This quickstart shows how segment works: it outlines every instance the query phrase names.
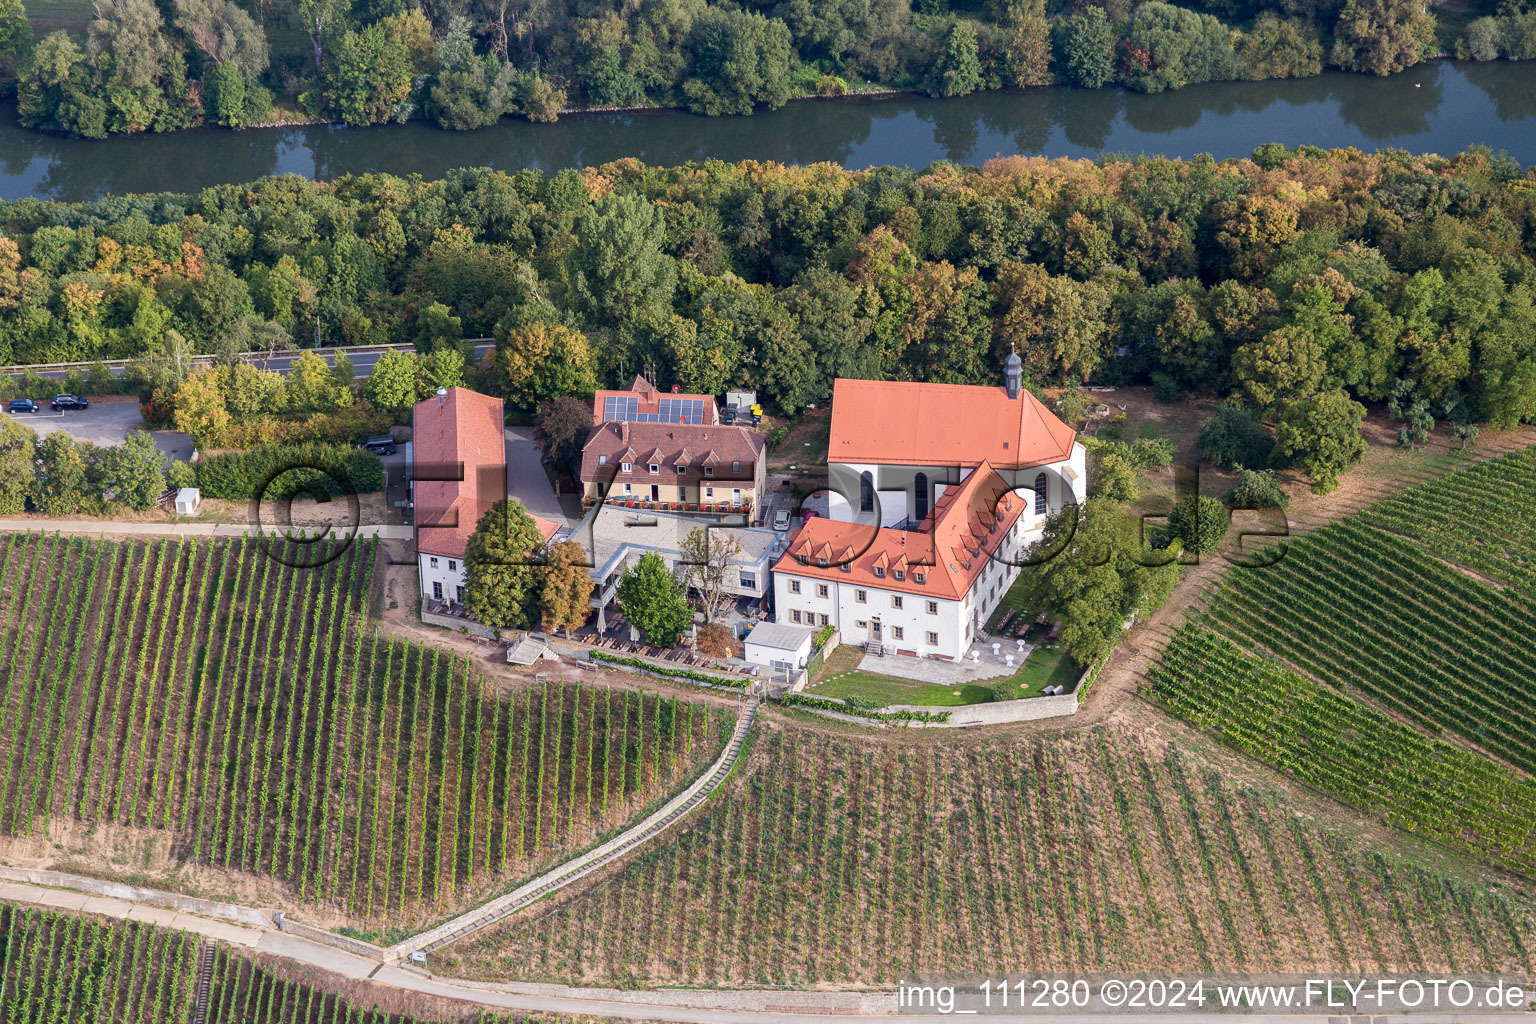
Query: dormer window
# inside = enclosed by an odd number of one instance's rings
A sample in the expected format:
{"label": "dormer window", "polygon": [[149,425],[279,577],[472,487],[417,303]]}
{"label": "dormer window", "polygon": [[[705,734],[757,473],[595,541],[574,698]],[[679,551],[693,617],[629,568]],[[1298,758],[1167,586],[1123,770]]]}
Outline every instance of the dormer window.
{"label": "dormer window", "polygon": [[827,559],[823,558],[818,558],[817,561],[818,567],[823,568],[827,567],[828,563]]}
{"label": "dormer window", "polygon": [[732,473],[736,474],[740,472],[741,464],[739,460],[732,460]]}
{"label": "dormer window", "polygon": [[924,584],[926,580],[926,573],[918,571],[913,573],[914,582],[920,585]]}
{"label": "dormer window", "polygon": [[893,578],[897,581],[904,581],[906,574],[904,570],[896,569],[898,570],[893,570]]}
{"label": "dormer window", "polygon": [[876,566],[873,571],[875,576],[878,578],[884,578],[885,574],[885,569],[880,566]]}
{"label": "dormer window", "polygon": [[621,468],[622,472],[627,473],[631,472],[633,467],[632,463],[626,461],[621,463]]}
{"label": "dormer window", "polygon": [[653,464],[648,464],[648,471],[650,475],[659,475],[659,464]]}
{"label": "dormer window", "polygon": [[714,473],[714,466],[704,466],[703,471],[704,475],[708,477],[712,477]]}
{"label": "dormer window", "polygon": [[607,454],[600,454],[598,457],[598,465],[607,465]]}
{"label": "dormer window", "polygon": [[851,573],[851,564],[847,561],[842,561],[839,566],[840,571],[844,573]]}
{"label": "dormer window", "polygon": [[686,474],[687,470],[686,465],[680,465],[682,464],[676,466],[676,471],[677,475],[681,476]]}

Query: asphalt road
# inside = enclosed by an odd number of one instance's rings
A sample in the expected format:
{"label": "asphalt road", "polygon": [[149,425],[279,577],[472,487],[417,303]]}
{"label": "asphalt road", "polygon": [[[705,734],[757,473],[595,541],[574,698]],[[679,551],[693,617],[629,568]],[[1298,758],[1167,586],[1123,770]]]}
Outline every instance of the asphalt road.
{"label": "asphalt road", "polygon": [[[55,412],[46,404],[52,395],[31,396],[41,404],[38,414],[16,413],[13,418],[33,429],[40,437],[62,430],[78,441],[88,441],[99,446],[115,446],[123,444],[129,432],[143,426],[137,401],[95,402],[85,409]],[[151,435],[168,459],[188,460],[193,449],[191,436],[177,431],[152,431]]]}
{"label": "asphalt road", "polygon": [[[384,351],[371,346],[369,351],[356,351],[346,348],[322,348],[304,351],[314,351],[331,365],[337,352],[346,352],[353,363],[356,378],[367,377]],[[294,362],[303,352],[302,351],[276,355],[269,360],[262,359],[260,353],[248,355],[247,360],[285,374],[290,370]],[[113,377],[122,377],[126,371],[127,360],[106,360],[105,363]],[[495,346],[490,339],[475,339],[476,359]],[[61,379],[68,373],[67,369],[40,370],[40,376],[50,379]],[[11,376],[20,376],[26,367],[10,367],[5,369]],[[388,346],[398,350],[411,350],[411,345]],[[199,362],[212,362],[212,356],[197,357]]]}
{"label": "asphalt road", "polygon": [[532,427],[523,426],[505,428],[508,483],[508,493],[522,503],[530,513],[561,525],[571,525],[574,520],[564,510],[542,465],[541,453],[532,438]]}

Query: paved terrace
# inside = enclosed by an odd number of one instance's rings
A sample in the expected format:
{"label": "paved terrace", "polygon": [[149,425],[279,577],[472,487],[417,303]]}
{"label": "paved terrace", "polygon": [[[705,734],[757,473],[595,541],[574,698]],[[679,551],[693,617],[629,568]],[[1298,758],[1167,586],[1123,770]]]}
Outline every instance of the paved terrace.
{"label": "paved terrace", "polygon": [[[860,671],[897,677],[946,686],[960,686],[980,683],[986,680],[1009,676],[1018,670],[1036,646],[1010,639],[992,640],[981,634],[979,639],[961,661],[892,654],[883,657],[867,653],[857,665]],[[999,645],[998,654],[993,654],[993,642]],[[1007,655],[1013,655],[1013,665],[1008,664]]]}

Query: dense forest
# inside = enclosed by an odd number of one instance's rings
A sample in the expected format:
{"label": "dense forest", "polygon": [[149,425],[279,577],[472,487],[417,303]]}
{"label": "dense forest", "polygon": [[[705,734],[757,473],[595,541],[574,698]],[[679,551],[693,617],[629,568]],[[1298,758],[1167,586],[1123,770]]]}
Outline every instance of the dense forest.
{"label": "dense forest", "polygon": [[[114,197],[83,205],[23,199],[0,205],[0,364],[132,357],[151,423],[199,413],[225,422],[285,408],[343,438],[466,374],[525,412],[653,365],[660,381],[707,394],[746,384],[775,412],[792,413],[828,395],[835,376],[993,383],[1011,346],[1037,385],[1149,382],[1168,400],[1188,391],[1229,396],[1273,419],[1291,404],[1316,412],[1372,402],[1461,424],[1536,420],[1536,172],[1483,150],[1449,157],[1269,146],[1240,161],[1002,159],[973,170],[940,163],[921,171],[712,163],[658,169],[630,161],[554,174],[463,169],[435,182],[369,174],[321,184],[288,175],[186,195]],[[330,345],[414,341],[421,355],[383,362],[355,402],[316,358],[285,379],[234,364],[242,351],[273,351],[314,342]],[[229,373],[188,372],[193,350],[225,355]],[[491,336],[497,348],[481,361],[465,341]]]}
{"label": "dense forest", "polygon": [[95,17],[35,34],[21,0],[0,0],[0,81],[16,85],[23,124],[89,135],[322,118],[359,125],[423,117],[454,130],[482,127],[509,113],[549,121],[567,108],[672,105],[707,114],[744,114],[798,97],[896,88],[950,97],[985,89],[1055,83],[1157,92],[1199,82],[1316,75],[1325,67],[1387,75],[1442,51],[1481,60],[1536,58],[1536,0],[1473,0],[1472,8],[1445,12],[1442,26],[1421,0],[1190,0],[1179,6],[1156,0],[750,0],[742,4],[701,0],[422,0],[95,0]]}

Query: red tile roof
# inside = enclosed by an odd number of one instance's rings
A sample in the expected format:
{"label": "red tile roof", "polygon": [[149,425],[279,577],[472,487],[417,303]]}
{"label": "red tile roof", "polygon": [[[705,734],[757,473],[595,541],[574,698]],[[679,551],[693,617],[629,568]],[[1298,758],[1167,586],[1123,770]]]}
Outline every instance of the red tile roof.
{"label": "red tile roof", "polygon": [[533,522],[540,535],[541,539],[547,543],[561,527],[560,525],[530,513]]}
{"label": "red tile roof", "polygon": [[[762,433],[744,426],[695,425],[609,422],[594,428],[583,449],[580,476],[582,481],[625,482],[658,482],[658,478],[649,476],[648,464],[657,464],[666,483],[678,483],[675,467],[680,464],[690,467],[681,481],[690,485],[703,481],[755,481],[756,466],[766,447]],[[629,474],[622,471],[624,461],[633,465]],[[703,468],[712,467],[712,473],[705,478]],[[733,462],[740,462],[739,470],[732,471]]]}
{"label": "red tile roof", "polygon": [[1013,400],[1002,387],[846,379],[835,380],[828,462],[940,466],[951,465],[974,466],[985,460],[998,469],[1014,469],[1066,460],[1071,453],[1076,433],[1025,389]]}
{"label": "red tile roof", "polygon": [[[952,600],[961,600],[1026,508],[1024,499],[984,461],[959,484],[946,488],[927,519],[915,531],[880,528],[814,517],[792,538],[786,552],[774,567],[775,572]],[[899,570],[905,579],[894,577]]]}
{"label": "red tile roof", "polygon": [[[451,388],[445,396],[433,396],[413,407],[412,456],[415,476],[414,495],[417,551],[462,559],[467,540],[479,519],[507,494],[503,401],[462,388]],[[429,479],[433,475],[460,479]]]}

